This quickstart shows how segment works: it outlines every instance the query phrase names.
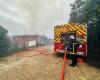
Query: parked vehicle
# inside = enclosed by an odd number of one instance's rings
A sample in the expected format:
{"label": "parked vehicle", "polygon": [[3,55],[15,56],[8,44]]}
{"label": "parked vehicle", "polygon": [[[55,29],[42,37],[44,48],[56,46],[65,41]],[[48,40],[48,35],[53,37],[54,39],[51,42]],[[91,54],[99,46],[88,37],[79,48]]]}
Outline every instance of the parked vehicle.
{"label": "parked vehicle", "polygon": [[85,24],[70,23],[68,24],[58,25],[54,27],[54,50],[56,53],[61,52],[63,53],[66,48],[67,45],[68,47],[68,42],[69,42],[71,37],[74,36],[75,40],[79,43],[72,43],[72,45],[71,49],[73,49],[68,53],[71,54],[76,54],[75,51],[75,45],[78,44],[77,51],[77,55],[79,55],[86,56],[87,54],[87,28]]}

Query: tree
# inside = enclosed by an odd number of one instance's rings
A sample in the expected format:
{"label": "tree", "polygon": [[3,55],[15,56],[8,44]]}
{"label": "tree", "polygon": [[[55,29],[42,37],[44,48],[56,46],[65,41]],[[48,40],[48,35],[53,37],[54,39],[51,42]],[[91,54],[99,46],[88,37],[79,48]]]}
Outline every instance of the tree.
{"label": "tree", "polygon": [[1,26],[0,27],[0,57],[7,55],[8,52],[10,51],[11,47],[10,41],[7,35],[8,31]]}
{"label": "tree", "polygon": [[75,2],[71,4],[70,3],[71,9],[71,10],[69,22],[80,22],[78,23],[82,22],[81,16],[82,14],[82,9],[81,11],[82,7],[83,9],[84,1],[80,0],[75,0]]}
{"label": "tree", "polygon": [[[90,52],[91,51],[95,48],[100,48],[99,46],[100,44],[99,39],[100,41],[100,36],[99,38],[100,34],[100,26],[99,28],[100,24],[100,0],[83,0],[85,1],[81,0],[74,0],[76,1],[72,4],[71,5],[71,10],[69,22],[83,23],[87,23],[88,33],[88,48],[89,46],[88,50],[90,48]],[[94,37],[91,37],[92,36]],[[91,46],[91,49],[90,47]]]}

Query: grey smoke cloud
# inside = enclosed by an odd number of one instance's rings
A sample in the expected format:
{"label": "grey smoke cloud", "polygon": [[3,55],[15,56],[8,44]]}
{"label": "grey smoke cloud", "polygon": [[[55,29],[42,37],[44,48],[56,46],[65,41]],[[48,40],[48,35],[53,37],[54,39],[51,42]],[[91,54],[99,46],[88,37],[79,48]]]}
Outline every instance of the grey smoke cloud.
{"label": "grey smoke cloud", "polygon": [[49,37],[53,37],[53,29],[55,25],[60,24],[67,23],[69,18],[70,8],[69,4],[75,1],[73,0],[0,0],[0,24],[2,25],[8,30],[10,35],[14,35],[27,34],[38,34],[45,35]]}

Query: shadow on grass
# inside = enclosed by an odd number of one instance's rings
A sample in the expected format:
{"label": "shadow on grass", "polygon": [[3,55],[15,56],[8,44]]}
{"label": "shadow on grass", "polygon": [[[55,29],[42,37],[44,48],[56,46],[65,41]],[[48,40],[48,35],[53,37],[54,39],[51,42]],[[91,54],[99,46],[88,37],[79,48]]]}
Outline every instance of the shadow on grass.
{"label": "shadow on grass", "polygon": [[86,58],[86,62],[90,67],[94,67],[100,69],[100,54],[98,55],[99,54],[95,55],[97,54],[94,55],[90,54],[92,55],[89,54]]}
{"label": "shadow on grass", "polygon": [[63,58],[64,57],[64,53],[59,53],[61,52],[57,53],[56,52],[55,57],[59,57]]}
{"label": "shadow on grass", "polygon": [[[90,66],[90,67],[94,67],[100,69],[100,55],[94,55],[90,54],[86,57],[78,56],[79,58],[83,58],[86,64]],[[64,55],[64,53],[58,53],[54,55],[56,56],[54,57],[58,57],[59,59],[59,57],[63,59]],[[67,55],[67,59],[73,60],[72,59],[72,55]]]}

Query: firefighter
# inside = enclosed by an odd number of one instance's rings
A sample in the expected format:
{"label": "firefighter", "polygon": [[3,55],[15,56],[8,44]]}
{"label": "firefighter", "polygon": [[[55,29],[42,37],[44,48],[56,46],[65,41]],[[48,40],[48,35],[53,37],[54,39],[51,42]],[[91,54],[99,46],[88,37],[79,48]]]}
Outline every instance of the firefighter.
{"label": "firefighter", "polygon": [[[74,54],[72,54],[72,63],[69,66],[75,67],[77,65],[77,57],[79,57],[77,56],[77,47],[78,47],[78,43],[74,35],[73,35],[70,36],[69,40],[68,40],[68,43],[67,43],[67,50],[70,55],[70,52],[73,52]],[[74,47],[73,47],[74,46]],[[73,48],[74,48],[74,49]],[[74,51],[73,51],[74,50]]]}

